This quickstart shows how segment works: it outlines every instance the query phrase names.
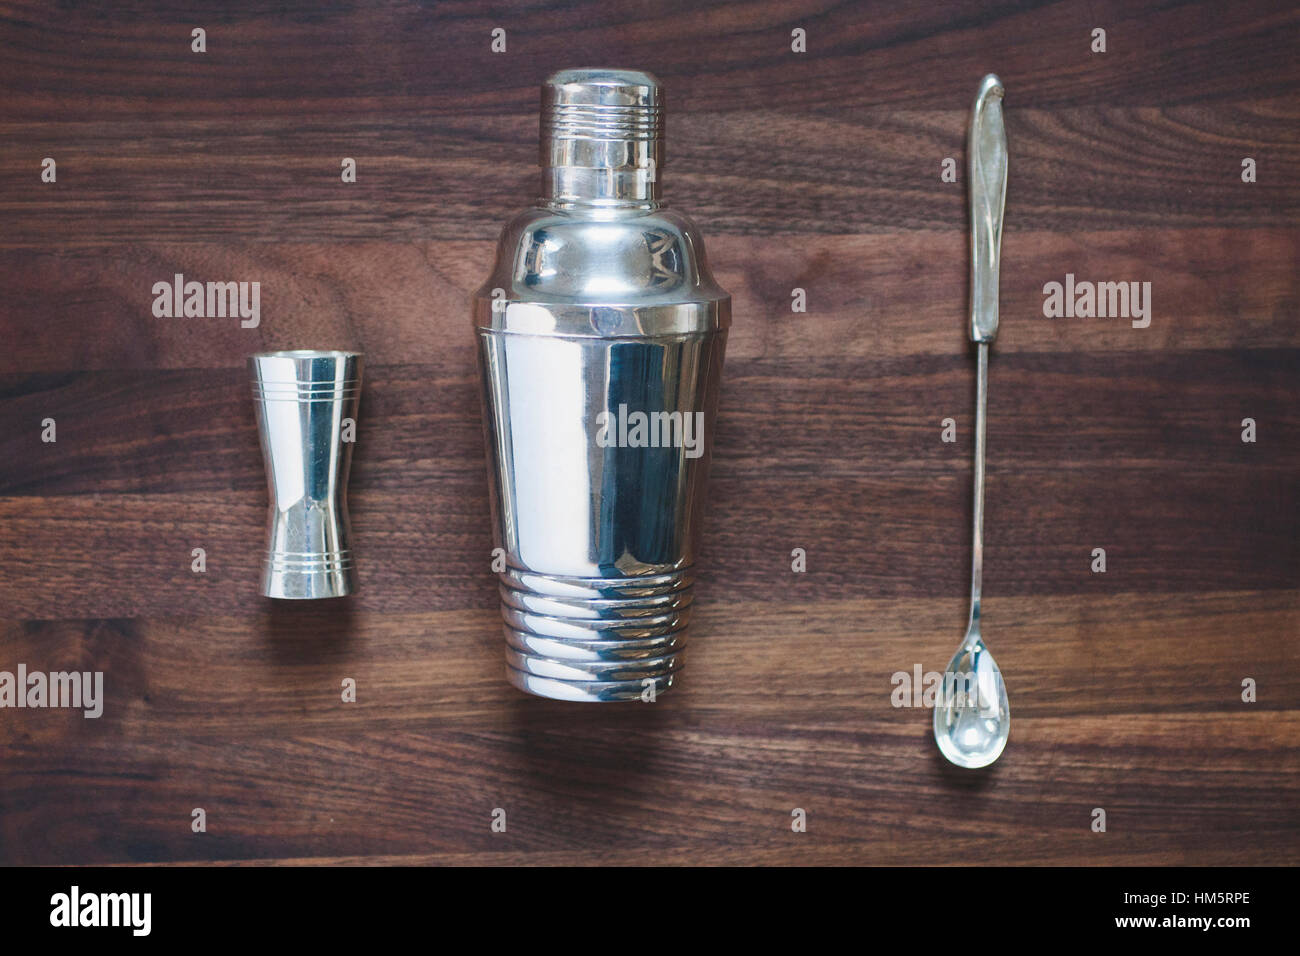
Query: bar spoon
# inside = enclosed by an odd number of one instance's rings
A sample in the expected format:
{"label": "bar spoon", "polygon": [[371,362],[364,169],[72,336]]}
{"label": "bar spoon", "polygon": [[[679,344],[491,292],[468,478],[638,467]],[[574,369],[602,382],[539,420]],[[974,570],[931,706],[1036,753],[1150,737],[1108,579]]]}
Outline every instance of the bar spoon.
{"label": "bar spoon", "polygon": [[990,766],[1002,753],[1009,735],[1010,713],[1003,676],[981,636],[981,611],[988,349],[997,335],[999,264],[1007,169],[1007,148],[1002,113],[1003,85],[995,74],[983,78],[973,107],[968,146],[968,173],[971,219],[971,340],[977,344],[978,357],[973,512],[973,540],[970,615],[965,638],[948,664],[933,715],[934,736],[939,750],[951,763],[968,769]]}

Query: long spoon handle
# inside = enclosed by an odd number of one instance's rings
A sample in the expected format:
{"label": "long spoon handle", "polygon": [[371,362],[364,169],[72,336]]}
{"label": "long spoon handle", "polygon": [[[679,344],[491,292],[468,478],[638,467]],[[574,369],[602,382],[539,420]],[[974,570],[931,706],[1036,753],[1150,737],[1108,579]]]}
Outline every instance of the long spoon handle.
{"label": "long spoon handle", "polygon": [[973,537],[970,616],[969,629],[977,629],[981,614],[982,570],[983,558],[983,525],[985,470],[987,389],[988,383],[988,344],[981,341],[978,345],[978,365],[975,434],[975,451],[973,509]]}
{"label": "long spoon handle", "polygon": [[988,381],[988,351],[998,332],[998,296],[1000,253],[1007,174],[1007,147],[1001,106],[1004,90],[997,75],[989,74],[981,82],[972,112],[968,148],[971,231],[971,339],[978,344],[978,362],[974,483],[970,631],[977,632],[981,611],[987,391]]}

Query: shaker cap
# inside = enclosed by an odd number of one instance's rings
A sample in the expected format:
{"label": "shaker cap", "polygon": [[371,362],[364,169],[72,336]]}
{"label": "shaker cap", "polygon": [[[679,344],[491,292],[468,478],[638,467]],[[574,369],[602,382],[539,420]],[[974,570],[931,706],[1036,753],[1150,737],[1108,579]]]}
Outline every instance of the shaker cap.
{"label": "shaker cap", "polygon": [[646,71],[596,68],[558,70],[546,79],[544,87],[544,103],[548,106],[610,106],[639,107],[657,110],[661,104],[660,83],[656,77]]}
{"label": "shaker cap", "polygon": [[661,84],[651,73],[634,70],[588,68],[562,70],[550,75],[542,87],[541,164],[547,171],[548,194],[558,200],[653,200],[659,197],[658,169],[663,165],[663,116]]}

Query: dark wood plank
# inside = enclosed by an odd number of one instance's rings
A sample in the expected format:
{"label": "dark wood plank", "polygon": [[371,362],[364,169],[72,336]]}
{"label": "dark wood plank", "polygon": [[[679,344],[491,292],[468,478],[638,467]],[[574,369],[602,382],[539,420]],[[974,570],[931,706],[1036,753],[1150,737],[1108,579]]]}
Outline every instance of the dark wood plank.
{"label": "dark wood plank", "polygon": [[[1188,592],[1212,588],[1294,589],[1298,551],[1294,476],[1225,474],[1216,483],[1184,477],[1176,470],[1153,470],[1140,474],[1081,468],[1051,476],[990,475],[987,587],[1008,594],[1110,593],[1127,590]],[[936,597],[964,591],[967,573],[968,480],[956,476],[883,479],[838,477],[716,478],[700,573],[712,586],[741,598],[840,599],[855,595]],[[133,617],[193,612],[229,614],[261,604],[257,594],[264,515],[258,493],[0,499],[0,516],[9,528],[5,557],[11,568],[0,583],[0,599],[9,615],[25,617]],[[411,492],[355,493],[352,506],[362,590],[353,603],[358,608],[396,611],[480,607],[494,600],[484,482],[446,482],[442,497]],[[810,552],[806,575],[791,574],[790,554],[798,546]],[[204,547],[209,569],[202,577],[190,572],[191,548]],[[1106,548],[1108,571],[1091,573],[1091,551]]]}
{"label": "dark wood plank", "polygon": [[[572,0],[556,3],[404,3],[393,0],[359,6],[298,1],[270,9],[247,0],[189,15],[156,0],[61,8],[55,19],[40,2],[7,3],[0,89],[21,95],[5,108],[26,118],[108,116],[137,112],[298,117],[333,112],[364,114],[385,110],[515,113],[535,107],[537,84],[560,63],[626,63],[654,71],[671,87],[676,110],[785,106],[833,109],[861,105],[940,108],[971,98],[972,85],[992,67],[1023,96],[1024,107],[1062,107],[1103,100],[1141,105],[1290,95],[1299,90],[1292,57],[1300,21],[1294,7],[1258,0],[1223,5],[1206,0],[1169,6],[1154,0],[1108,0],[1086,4],[1018,2],[984,9],[960,2],[911,3],[876,9],[850,2],[810,3],[765,2],[716,8],[683,0],[666,0],[649,8],[635,0]],[[197,25],[208,29],[208,53],[190,53],[190,30]],[[509,40],[505,55],[490,52],[491,29],[506,28]],[[1108,29],[1108,53],[1090,53],[1091,30]],[[808,54],[791,53],[791,30],[807,30]]]}
{"label": "dark wood plank", "polygon": [[[341,347],[363,350],[371,366],[427,363],[469,375],[475,359],[468,299],[485,278],[495,250],[492,242],[271,245],[172,244],[86,249],[0,251],[0,321],[7,333],[0,375],[78,369],[241,368],[250,353],[274,348]],[[1300,231],[1262,229],[1146,230],[1074,234],[1021,233],[1005,236],[998,353],[1300,348]],[[960,232],[760,239],[718,236],[706,240],[716,278],[733,294],[734,323],[728,338],[728,358],[818,361],[845,355],[866,361],[895,357],[970,356],[965,330],[966,240]],[[1045,319],[1043,285],[1063,281],[1068,273],[1090,281],[1151,281],[1151,325],[1136,329],[1125,319]],[[176,273],[201,281],[259,281],[262,324],[245,330],[236,319],[154,318],[154,283],[172,281]],[[794,288],[807,292],[807,313],[790,312]]]}
{"label": "dark wood plank", "polygon": [[[785,850],[785,862],[815,851],[836,862],[952,863],[954,851],[966,850],[972,863],[993,859],[1111,863],[1160,850],[1161,861],[1254,860],[1293,839],[1297,815],[1291,798],[1300,782],[1292,740],[1300,725],[1294,713],[1215,715],[1218,745],[1206,748],[1204,715],[1021,719],[1016,770],[1004,765],[975,785],[934,754],[925,720],[849,727],[814,731],[772,723],[716,733],[697,726],[602,727],[588,723],[563,730],[539,729],[533,702],[514,700],[497,728],[474,733],[431,724],[407,731],[271,738],[252,754],[244,740],[153,738],[136,743],[131,774],[123,775],[120,748],[110,740],[79,746],[74,770],[62,755],[33,747],[15,747],[21,769],[7,778],[6,844],[14,860],[56,862],[324,857],[378,854],[473,852],[489,863],[496,852],[641,849],[646,863],[689,847],[697,863],[734,861],[740,851]],[[1092,809],[1109,807],[1107,834],[1089,832]],[[208,833],[190,833],[190,810],[198,806],[208,813]],[[809,833],[790,833],[791,809],[809,811]],[[507,834],[490,833],[491,813],[497,806],[507,810]],[[48,825],[42,807],[57,799],[63,813]]]}
{"label": "dark wood plank", "polygon": [[[1195,468],[1217,476],[1293,476],[1300,467],[1300,409],[1295,404],[1300,348],[1222,352],[995,353],[992,363],[990,471],[996,475],[1055,474],[1065,470],[1153,472]],[[0,376],[0,414],[13,425],[0,439],[0,496],[230,492],[257,496],[265,482],[247,373],[239,369],[73,372]],[[722,480],[773,477],[773,462],[789,477],[856,477],[877,480],[967,477],[972,449],[973,360],[969,355],[862,360],[829,356],[821,360],[732,358],[727,365],[714,447],[714,474]],[[424,492],[438,505],[485,476],[477,376],[471,357],[457,354],[437,364],[367,367],[351,488],[362,494],[385,491]],[[1243,417],[1257,420],[1256,443],[1241,442]],[[56,419],[58,442],[42,442],[44,418]],[[955,441],[943,441],[945,418],[954,419]]]}
{"label": "dark wood plank", "polygon": [[[352,115],[333,111],[291,124],[265,117],[160,118],[152,115],[105,121],[19,123],[0,128],[0,213],[7,224],[0,245],[68,247],[127,241],[351,241],[492,240],[513,211],[533,200],[538,190],[536,105],[510,116],[445,114]],[[963,92],[940,110],[902,112],[878,107],[811,114],[807,110],[674,113],[668,123],[665,189],[670,201],[698,217],[710,235],[843,234],[965,230],[964,141],[969,92]],[[1105,104],[1058,109],[1023,108],[1009,79],[1008,137],[1017,158],[1011,172],[1007,232],[1117,230],[1156,226],[1288,228],[1300,217],[1300,195],[1287,172],[1300,164],[1300,98],[1163,108]],[[40,160],[48,155],[58,162],[58,183],[40,183]],[[342,184],[339,165],[345,155],[358,163],[357,182]],[[948,157],[958,160],[958,182],[942,182],[941,163]],[[1243,157],[1256,159],[1258,180],[1247,185],[1241,181]]]}
{"label": "dark wood plank", "polygon": [[[659,703],[676,702],[664,718],[639,713],[637,707],[585,709],[520,696],[501,679],[503,641],[496,606],[404,613],[251,602],[226,616],[187,613],[138,619],[64,620],[8,625],[1,632],[12,659],[46,671],[104,666],[107,698],[103,716],[89,721],[71,713],[40,713],[10,724],[1,741],[70,749],[108,736],[134,742],[155,736],[244,738],[254,751],[266,745],[256,737],[410,729],[436,725],[481,731],[496,728],[518,700],[551,732],[566,733],[587,725],[642,734],[659,723],[722,733],[771,723],[844,729],[925,722],[920,708],[893,706],[893,674],[943,670],[964,624],[965,604],[959,597],[853,597],[822,601],[821,592],[788,594],[774,587],[768,601],[742,599],[709,577],[702,581],[683,683]],[[985,622],[1013,686],[1016,716],[1044,719],[1084,715],[1284,712],[1293,709],[1287,689],[1300,674],[1300,656],[1282,639],[1300,626],[1300,600],[1290,590],[1162,594],[1110,590],[1074,595],[990,595]],[[1246,706],[1239,696],[1244,676],[1260,682],[1259,703]],[[359,682],[356,704],[340,703],[340,681],[348,675]],[[1240,636],[1222,647],[1225,630]]]}

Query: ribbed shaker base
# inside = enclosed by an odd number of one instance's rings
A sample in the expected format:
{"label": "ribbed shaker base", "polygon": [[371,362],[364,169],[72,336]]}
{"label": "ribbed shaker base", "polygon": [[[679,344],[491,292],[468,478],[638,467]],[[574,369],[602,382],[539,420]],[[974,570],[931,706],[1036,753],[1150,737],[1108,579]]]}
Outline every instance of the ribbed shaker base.
{"label": "ribbed shaker base", "polygon": [[554,699],[595,702],[650,699],[650,687],[656,697],[671,687],[679,671],[692,599],[693,575],[688,567],[668,574],[612,578],[563,577],[509,569],[500,575],[508,678],[515,686],[531,694]]}
{"label": "ribbed shaker base", "polygon": [[358,589],[351,549],[307,554],[296,554],[284,552],[268,552],[264,563],[263,582],[263,593],[266,597],[281,599],[316,599],[349,596]]}

